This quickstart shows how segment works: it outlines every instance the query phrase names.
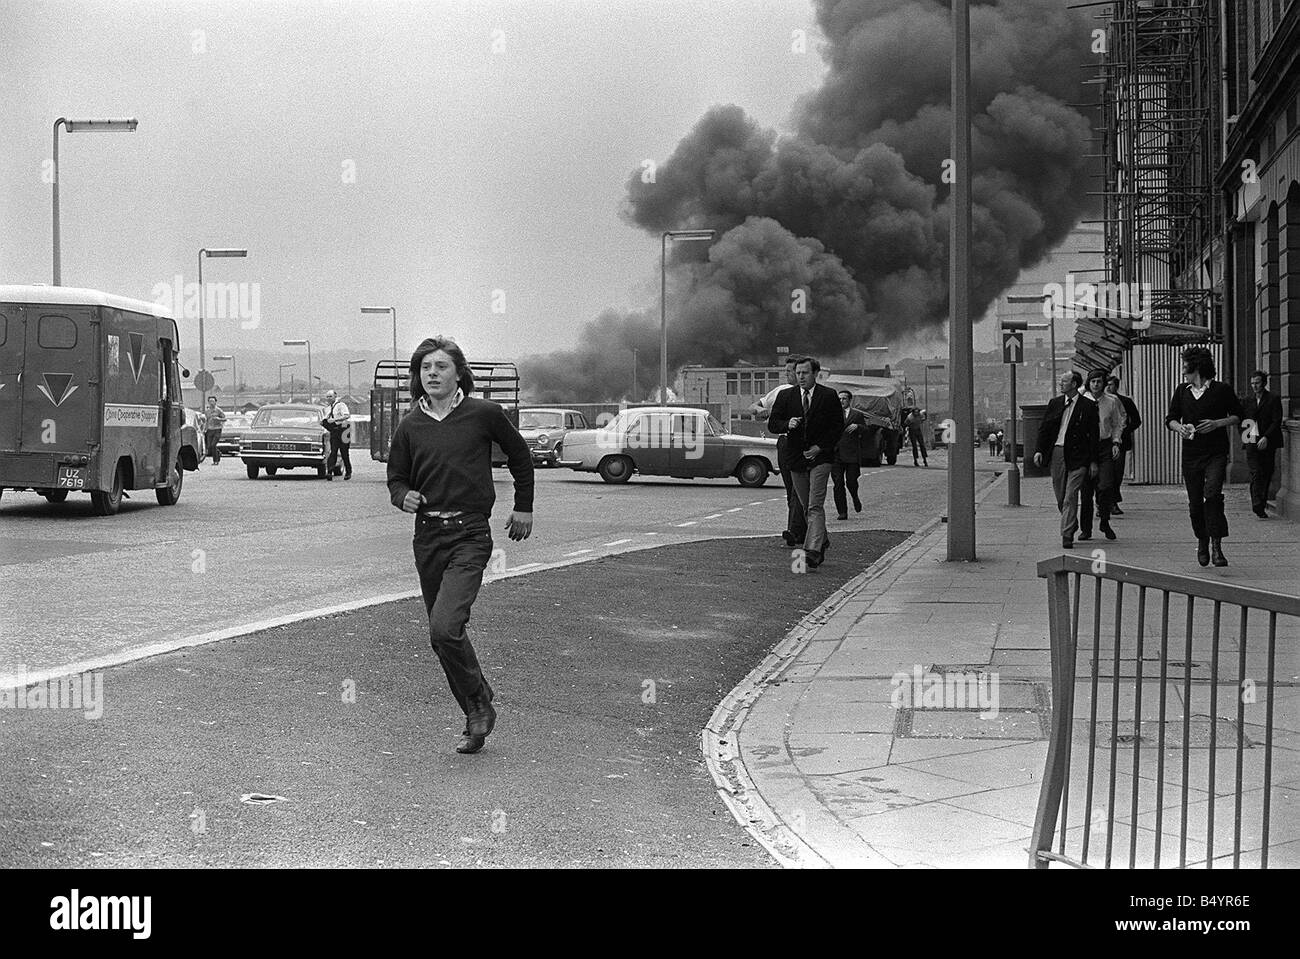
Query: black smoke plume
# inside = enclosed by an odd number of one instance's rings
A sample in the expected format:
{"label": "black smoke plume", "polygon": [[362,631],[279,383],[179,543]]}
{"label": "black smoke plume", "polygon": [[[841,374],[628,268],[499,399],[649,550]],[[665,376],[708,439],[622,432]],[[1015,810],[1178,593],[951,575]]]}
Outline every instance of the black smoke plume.
{"label": "black smoke plume", "polygon": [[[648,183],[639,168],[628,179],[627,221],[654,234],[673,229],[710,228],[718,232],[704,264],[675,265],[669,303],[670,363],[770,362],[777,344],[830,357],[866,343],[932,337],[948,319],[949,185],[942,179],[950,148],[951,22],[947,0],[814,0],[828,71],[821,87],[798,105],[791,136],[763,129],[735,105],[713,107],[702,116]],[[977,318],[1018,275],[1060,243],[1087,207],[1085,161],[1090,122],[1068,103],[1084,100],[1080,65],[1089,55],[1089,21],[1059,0],[1000,0],[971,6],[972,193],[973,197],[972,308]],[[645,386],[657,382],[657,316],[606,313],[583,329],[577,349],[527,361],[524,373],[542,399],[610,399],[626,395],[632,345],[654,354]]]}

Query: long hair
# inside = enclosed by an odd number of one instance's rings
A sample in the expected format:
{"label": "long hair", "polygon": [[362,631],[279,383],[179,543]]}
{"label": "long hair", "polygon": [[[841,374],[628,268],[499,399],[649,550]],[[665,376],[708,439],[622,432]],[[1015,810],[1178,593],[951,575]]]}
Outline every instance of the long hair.
{"label": "long hair", "polygon": [[425,339],[416,349],[412,356],[410,363],[409,390],[413,405],[426,395],[419,374],[423,359],[429,354],[438,350],[444,351],[453,359],[457,372],[458,386],[467,397],[471,394],[474,388],[474,378],[463,352],[453,339],[444,335]]}
{"label": "long hair", "polygon": [[1203,380],[1209,380],[1215,377],[1216,372],[1213,354],[1207,348],[1195,346],[1182,351],[1181,357],[1184,362],[1193,364],[1194,371],[1198,373]]}

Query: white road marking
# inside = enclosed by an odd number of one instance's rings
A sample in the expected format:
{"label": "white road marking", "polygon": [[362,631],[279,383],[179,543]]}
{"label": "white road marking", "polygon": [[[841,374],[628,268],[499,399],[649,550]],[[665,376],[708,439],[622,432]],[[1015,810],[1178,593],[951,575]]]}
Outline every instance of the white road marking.
{"label": "white road marking", "polygon": [[762,501],[756,501],[746,504],[749,506],[757,506],[762,505]]}
{"label": "white road marking", "polygon": [[563,554],[564,557],[571,557],[580,555],[594,551],[591,549],[583,549],[571,553]]}
{"label": "white road marking", "polygon": [[744,508],[740,507],[735,507],[737,508],[732,508],[725,511],[729,513],[741,511]]}
{"label": "white road marking", "polygon": [[678,527],[686,527],[690,526],[697,525],[697,521],[689,521],[678,524],[674,524]]}
{"label": "white road marking", "polygon": [[719,513],[715,513],[717,514],[712,514],[703,518],[704,520],[708,520],[720,517],[725,514]]}
{"label": "white road marking", "polygon": [[653,536],[660,535],[656,532],[647,532],[643,535],[649,536]]}
{"label": "white road marking", "polygon": [[630,542],[631,542],[631,539],[622,539],[603,544],[606,546],[615,546]]}
{"label": "white road marking", "polygon": [[510,568],[510,571],[515,571],[529,568],[541,565],[540,563],[536,562],[530,562],[522,565]]}

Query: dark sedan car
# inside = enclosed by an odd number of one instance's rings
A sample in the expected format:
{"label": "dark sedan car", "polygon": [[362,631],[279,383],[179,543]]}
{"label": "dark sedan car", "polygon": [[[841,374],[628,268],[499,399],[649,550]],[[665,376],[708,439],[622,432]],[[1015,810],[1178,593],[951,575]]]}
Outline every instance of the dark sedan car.
{"label": "dark sedan car", "polygon": [[251,424],[242,436],[240,454],[249,478],[256,479],[260,470],[265,469],[267,475],[275,476],[279,469],[315,468],[319,477],[327,476],[327,463],[330,449],[329,434],[320,424],[326,410],[314,404],[288,403],[263,406],[255,415]]}

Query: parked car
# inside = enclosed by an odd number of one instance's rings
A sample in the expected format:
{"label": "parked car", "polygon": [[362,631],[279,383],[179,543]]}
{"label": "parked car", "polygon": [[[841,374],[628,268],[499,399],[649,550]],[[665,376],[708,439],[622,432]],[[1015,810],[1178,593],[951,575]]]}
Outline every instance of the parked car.
{"label": "parked car", "polygon": [[563,438],[572,430],[590,428],[584,413],[570,409],[530,407],[519,410],[519,432],[528,444],[535,465],[557,466],[556,450]]}
{"label": "parked car", "polygon": [[256,479],[263,468],[269,476],[275,476],[279,469],[315,468],[319,477],[326,477],[330,446],[329,433],[319,424],[327,411],[318,405],[303,403],[268,404],[258,410],[241,440],[240,453],[249,479]]}
{"label": "parked car", "polygon": [[557,449],[558,464],[583,472],[598,472],[606,483],[625,483],[633,473],[681,478],[707,478],[736,477],[743,487],[762,487],[770,474],[778,471],[775,439],[730,434],[724,426],[706,410],[681,407],[642,407],[623,410],[602,428],[568,432]]}
{"label": "parked car", "polygon": [[217,449],[224,455],[239,455],[242,436],[251,425],[252,415],[237,413],[228,414],[217,444]]}

